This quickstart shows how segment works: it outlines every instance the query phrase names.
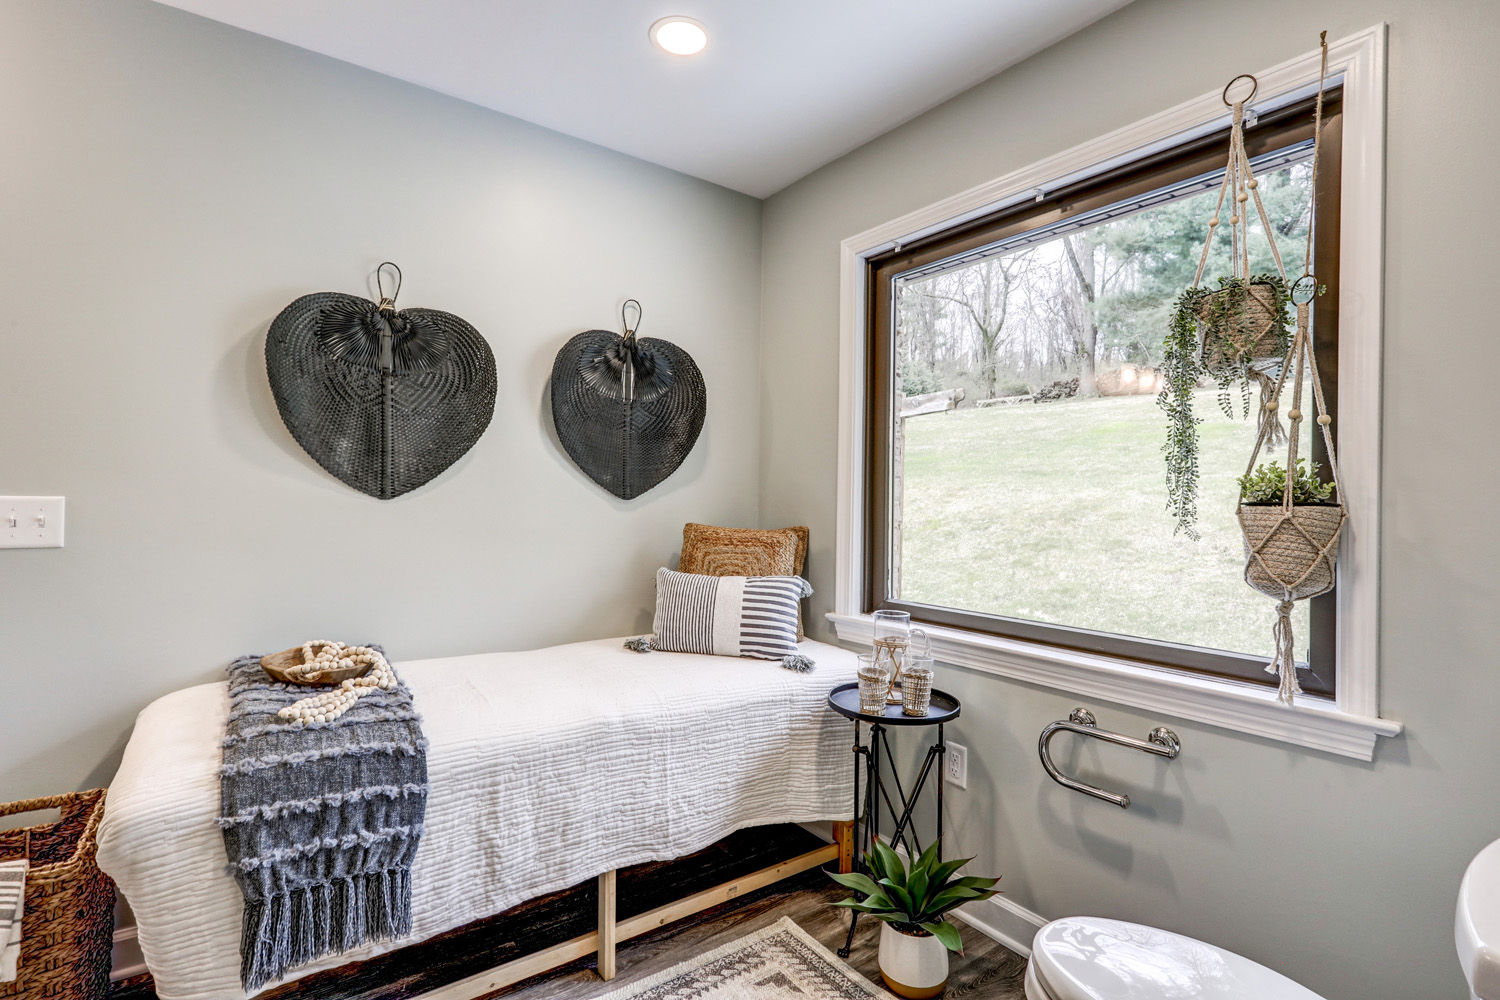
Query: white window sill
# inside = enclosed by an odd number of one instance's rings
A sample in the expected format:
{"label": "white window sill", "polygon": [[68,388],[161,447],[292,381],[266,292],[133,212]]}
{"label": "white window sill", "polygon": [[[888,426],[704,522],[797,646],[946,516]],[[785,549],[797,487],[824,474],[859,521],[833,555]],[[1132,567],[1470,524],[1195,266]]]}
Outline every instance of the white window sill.
{"label": "white window sill", "polygon": [[[1277,701],[1274,690],[1242,682],[1166,670],[1123,659],[941,627],[923,625],[932,641],[934,658],[945,663],[1214,726],[1365,761],[1372,760],[1377,737],[1392,737],[1403,731],[1400,722],[1342,712],[1331,699],[1304,695],[1290,708]],[[874,636],[870,617],[827,614],[841,641],[868,645]]]}

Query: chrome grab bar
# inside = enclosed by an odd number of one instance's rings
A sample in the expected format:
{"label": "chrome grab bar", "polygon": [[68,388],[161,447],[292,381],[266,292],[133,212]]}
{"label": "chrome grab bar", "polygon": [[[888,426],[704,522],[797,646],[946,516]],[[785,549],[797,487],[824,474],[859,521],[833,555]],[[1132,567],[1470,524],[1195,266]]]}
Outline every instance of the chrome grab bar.
{"label": "chrome grab bar", "polygon": [[1057,733],[1065,731],[1087,736],[1171,759],[1180,754],[1181,742],[1175,733],[1165,727],[1157,727],[1143,740],[1098,728],[1095,717],[1087,709],[1079,707],[1072,712],[1067,720],[1050,723],[1041,732],[1038,747],[1042,765],[1052,779],[1063,786],[1126,808],[1130,805],[1129,795],[1110,792],[1077,780],[1062,773],[1052,761],[1049,748],[1050,741]]}

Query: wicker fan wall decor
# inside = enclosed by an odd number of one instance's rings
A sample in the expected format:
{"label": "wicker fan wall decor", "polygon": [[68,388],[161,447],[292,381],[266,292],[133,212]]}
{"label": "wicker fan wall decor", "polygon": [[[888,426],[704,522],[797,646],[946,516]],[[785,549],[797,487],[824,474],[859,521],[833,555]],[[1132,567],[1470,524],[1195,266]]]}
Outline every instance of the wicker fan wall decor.
{"label": "wicker fan wall decor", "polygon": [[568,455],[593,481],[620,499],[631,500],[660,484],[679,467],[691,451],[701,431],[706,416],[706,386],[699,368],[687,352],[668,341],[652,338],[636,339],[641,307],[634,299],[627,301],[622,318],[633,304],[637,312],[634,326],[626,320],[624,335],[602,330],[585,331],[571,338],[556,355],[550,384],[552,413],[558,437]]}
{"label": "wicker fan wall decor", "polygon": [[315,293],[297,298],[272,321],[266,340],[267,375],[281,418],[295,439],[319,465],[350,487],[380,499],[392,499],[429,482],[465,454],[485,431],[492,417],[497,387],[496,366],[490,346],[470,324],[450,313],[428,309],[395,309],[400,270],[387,261],[376,271],[380,282],[387,268],[395,272],[395,288],[377,302],[343,293]]}

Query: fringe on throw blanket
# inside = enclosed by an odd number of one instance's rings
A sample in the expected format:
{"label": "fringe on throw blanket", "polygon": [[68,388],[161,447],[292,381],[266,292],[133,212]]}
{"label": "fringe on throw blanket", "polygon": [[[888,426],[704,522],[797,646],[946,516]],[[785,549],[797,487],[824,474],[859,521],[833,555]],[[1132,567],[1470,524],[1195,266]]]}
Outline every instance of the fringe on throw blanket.
{"label": "fringe on throw blanket", "polygon": [[306,723],[281,721],[275,713],[307,695],[308,687],[271,681],[254,655],[237,658],[228,668],[231,708],[222,746],[220,825],[232,874],[244,895],[240,976],[247,991],[256,989],[317,958],[346,951],[367,942],[402,938],[411,932],[411,865],[421,838],[428,789],[425,740],[406,685],[364,697],[333,723]]}

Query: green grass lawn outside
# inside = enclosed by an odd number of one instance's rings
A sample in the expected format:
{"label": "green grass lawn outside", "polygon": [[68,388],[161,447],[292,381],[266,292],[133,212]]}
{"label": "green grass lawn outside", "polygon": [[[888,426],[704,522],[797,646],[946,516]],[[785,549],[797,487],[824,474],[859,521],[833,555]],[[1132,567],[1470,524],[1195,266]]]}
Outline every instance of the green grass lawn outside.
{"label": "green grass lawn outside", "polygon": [[[1194,402],[1200,425],[1199,541],[1173,532],[1174,522],[1167,511],[1162,447],[1167,420],[1152,396],[1125,396],[1013,405],[926,415],[906,420],[902,598],[911,601],[1270,657],[1275,603],[1244,583],[1243,541],[1234,515],[1238,483],[1254,443],[1254,419],[1230,420],[1220,410],[1213,391],[1202,391]],[[1298,601],[1294,619],[1299,659],[1307,656],[1308,604]],[[1260,461],[1285,460],[1284,449]]]}

